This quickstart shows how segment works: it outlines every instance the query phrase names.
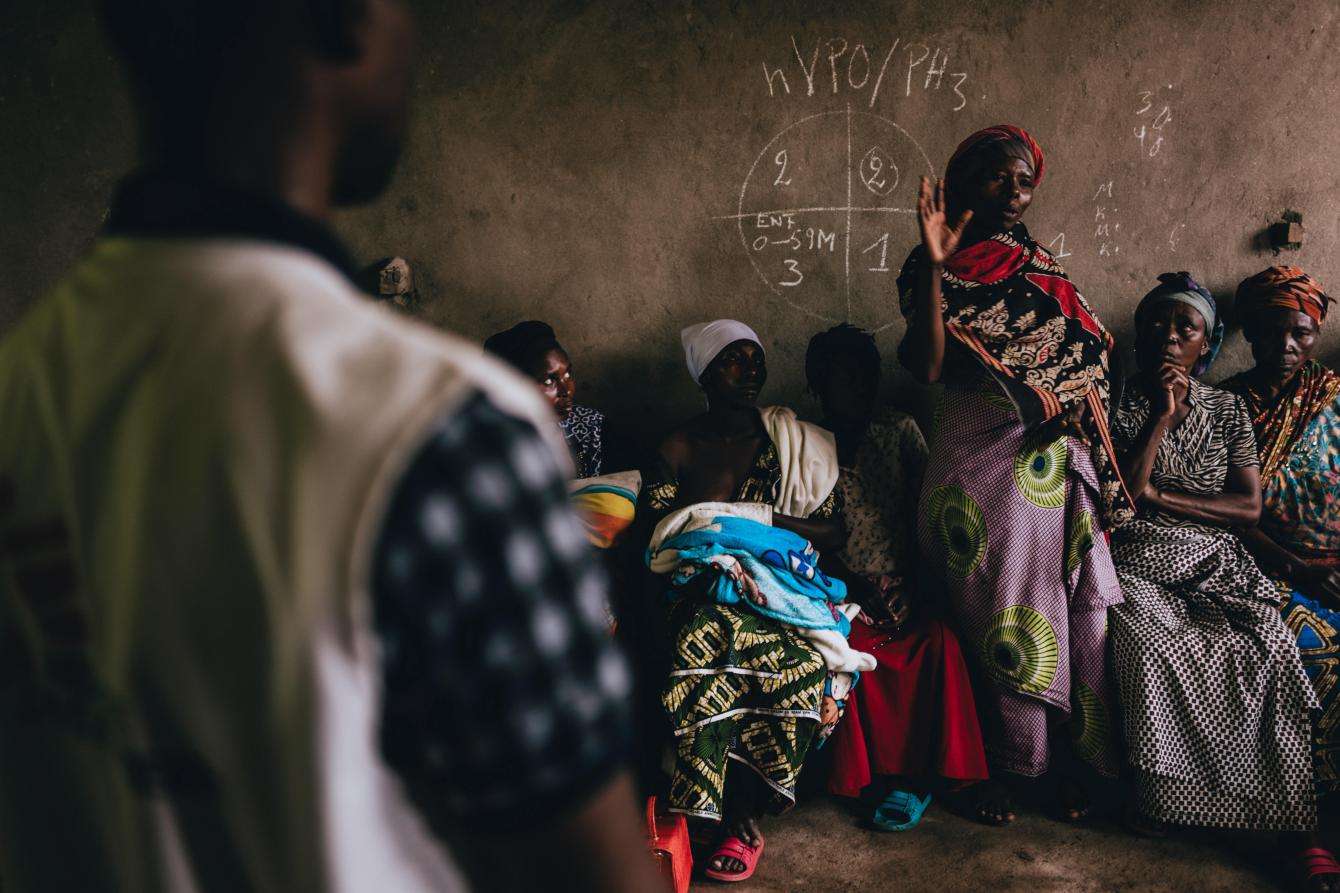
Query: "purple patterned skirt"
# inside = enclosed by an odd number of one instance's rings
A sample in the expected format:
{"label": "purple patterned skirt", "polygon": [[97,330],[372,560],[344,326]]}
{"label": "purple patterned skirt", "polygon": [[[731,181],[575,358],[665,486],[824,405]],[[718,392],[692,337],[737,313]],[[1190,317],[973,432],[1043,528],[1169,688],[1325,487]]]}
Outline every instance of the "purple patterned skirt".
{"label": "purple patterned skirt", "polygon": [[942,585],[960,625],[964,649],[974,667],[989,759],[993,768],[1035,777],[1046,771],[1050,758],[1049,736],[1053,727],[1065,721],[1077,755],[1106,775],[1115,775],[1119,761],[1105,660],[1107,608],[1122,601],[1121,589],[1097,515],[1097,477],[1086,445],[1066,436],[1038,449],[1027,442],[1025,430],[1006,398],[996,393],[945,388],[937,407],[918,515],[918,540],[932,580]]}

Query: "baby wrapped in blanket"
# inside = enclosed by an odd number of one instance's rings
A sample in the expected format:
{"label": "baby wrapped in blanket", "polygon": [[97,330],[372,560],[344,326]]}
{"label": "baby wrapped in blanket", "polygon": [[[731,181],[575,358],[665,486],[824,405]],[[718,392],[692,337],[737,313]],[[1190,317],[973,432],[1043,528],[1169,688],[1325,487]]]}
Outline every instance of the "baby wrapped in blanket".
{"label": "baby wrapped in blanket", "polygon": [[757,503],[700,503],[670,514],[656,527],[647,554],[647,563],[652,572],[671,575],[672,595],[707,573],[716,573],[708,591],[719,603],[744,603],[758,613],[793,627],[820,652],[830,671],[849,673],[873,670],[877,663],[872,655],[852,650],[847,643],[851,617],[860,611],[855,604],[845,604],[846,584],[823,573],[818,567],[819,555],[809,542],[796,534],[770,525],[772,507]]}

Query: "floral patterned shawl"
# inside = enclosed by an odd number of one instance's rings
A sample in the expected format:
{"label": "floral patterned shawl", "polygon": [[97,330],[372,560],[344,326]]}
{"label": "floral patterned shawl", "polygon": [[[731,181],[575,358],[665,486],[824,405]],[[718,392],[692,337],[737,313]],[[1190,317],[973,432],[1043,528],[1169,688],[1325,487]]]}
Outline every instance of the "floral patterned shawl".
{"label": "floral patterned shawl", "polygon": [[[1035,242],[1021,223],[1011,230],[958,250],[947,262],[942,273],[942,310],[949,335],[983,366],[1014,405],[1023,424],[1031,427],[1059,414],[1076,401],[1084,400],[1089,407],[1085,425],[1099,479],[1104,526],[1110,529],[1134,516],[1134,504],[1122,481],[1109,430],[1109,354],[1115,342],[1051,254]],[[905,263],[898,281],[902,312],[909,320],[914,312],[916,287],[925,257],[924,249],[917,245]]]}
{"label": "floral patterned shawl", "polygon": [[1308,361],[1273,403],[1257,388],[1246,372],[1225,381],[1220,387],[1242,397],[1251,418],[1262,463],[1261,480],[1263,491],[1262,529],[1287,548],[1310,560],[1340,566],[1340,376],[1315,361]]}

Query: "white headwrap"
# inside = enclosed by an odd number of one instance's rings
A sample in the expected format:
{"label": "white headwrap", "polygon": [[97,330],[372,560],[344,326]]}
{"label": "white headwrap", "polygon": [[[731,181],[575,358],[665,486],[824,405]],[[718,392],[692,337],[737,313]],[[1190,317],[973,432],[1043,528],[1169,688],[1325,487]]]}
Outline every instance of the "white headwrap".
{"label": "white headwrap", "polygon": [[749,326],[735,320],[721,319],[705,323],[694,324],[683,329],[681,335],[687,365],[690,375],[696,383],[713,360],[730,344],[743,340],[751,341],[763,348],[760,338]]}

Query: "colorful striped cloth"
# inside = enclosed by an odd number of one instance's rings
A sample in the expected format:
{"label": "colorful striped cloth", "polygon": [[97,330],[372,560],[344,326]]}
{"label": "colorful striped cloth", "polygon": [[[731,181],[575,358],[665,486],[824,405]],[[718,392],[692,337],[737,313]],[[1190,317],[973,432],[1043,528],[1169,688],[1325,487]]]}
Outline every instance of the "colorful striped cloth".
{"label": "colorful striped cloth", "polygon": [[570,499],[584,526],[589,541],[595,548],[610,549],[632,525],[636,510],[638,493],[641,485],[641,474],[637,471],[627,471],[574,481],[570,485]]}

